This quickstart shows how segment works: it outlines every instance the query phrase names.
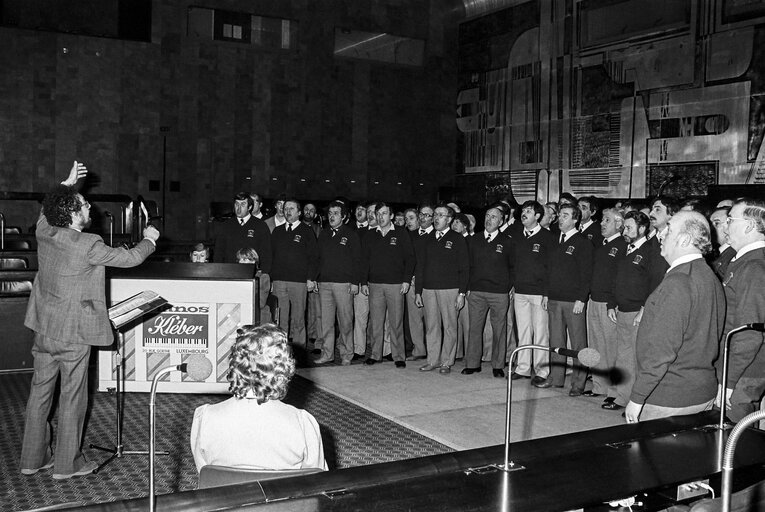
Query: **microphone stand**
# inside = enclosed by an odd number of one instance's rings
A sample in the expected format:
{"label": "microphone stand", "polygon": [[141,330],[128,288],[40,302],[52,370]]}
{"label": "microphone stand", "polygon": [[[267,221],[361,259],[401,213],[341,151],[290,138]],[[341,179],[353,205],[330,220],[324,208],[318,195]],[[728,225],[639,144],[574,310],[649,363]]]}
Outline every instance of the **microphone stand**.
{"label": "microphone stand", "polygon": [[511,353],[508,370],[506,401],[505,428],[504,453],[504,461],[503,465],[500,469],[507,472],[524,468],[522,467],[514,467],[515,463],[509,460],[510,436],[511,420],[512,386],[512,373],[513,363],[518,352],[524,350],[545,350],[549,352],[549,347],[531,344],[518,347]]}
{"label": "microphone stand", "polygon": [[0,250],[4,250],[4,244],[5,224],[5,219],[4,215],[0,212]]}
{"label": "microphone stand", "polygon": [[728,356],[730,341],[732,335],[745,330],[753,330],[762,331],[761,324],[745,324],[730,330],[726,336],[723,345],[723,362],[721,385],[722,390],[721,394],[720,413],[718,425],[718,430],[723,430],[725,427],[725,417],[727,402],[726,392],[727,390],[728,364]]}
{"label": "microphone stand", "polygon": [[730,512],[731,508],[732,475],[733,467],[733,459],[737,442],[744,430],[752,424],[765,418],[765,410],[760,410],[750,414],[737,423],[733,429],[725,446],[725,450],[722,467],[722,488],[721,492],[722,502],[722,512]]}
{"label": "microphone stand", "polygon": [[149,486],[150,512],[154,512],[155,508],[155,419],[155,400],[157,387],[159,379],[172,371],[178,370],[178,366],[171,366],[160,370],[155,375],[152,381],[149,404],[150,420],[150,446],[149,453],[150,465]]}

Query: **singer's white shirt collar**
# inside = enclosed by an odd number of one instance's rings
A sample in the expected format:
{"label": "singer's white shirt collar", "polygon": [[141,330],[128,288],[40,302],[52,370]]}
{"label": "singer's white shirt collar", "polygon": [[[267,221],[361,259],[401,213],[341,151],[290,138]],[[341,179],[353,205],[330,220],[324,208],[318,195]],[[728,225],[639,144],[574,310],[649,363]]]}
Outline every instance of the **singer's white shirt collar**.
{"label": "singer's white shirt collar", "polygon": [[593,222],[591,219],[586,222],[586,223],[580,225],[580,231],[583,231],[590,227],[589,226],[593,224]]}
{"label": "singer's white shirt collar", "polygon": [[246,217],[236,219],[240,225],[246,224],[250,219],[251,217],[251,215],[249,214],[245,216]]}
{"label": "singer's white shirt collar", "polygon": [[617,238],[621,236],[623,236],[618,233],[615,233],[609,237],[605,239],[606,243],[610,243],[611,242]]}
{"label": "singer's white shirt collar", "polygon": [[564,242],[568,241],[574,234],[578,232],[576,228],[573,228],[571,229],[562,235],[564,236],[563,241]]}
{"label": "singer's white shirt collar", "polygon": [[736,255],[731,261],[731,262],[735,261],[747,253],[754,250],[761,248],[765,248],[765,241],[757,241],[746,245],[739,250]]}
{"label": "singer's white shirt collar", "polygon": [[633,246],[631,251],[628,247],[628,252],[634,252],[632,251],[636,250],[642,246],[647,240],[648,239],[644,236],[642,237],[641,237],[636,241],[632,243]]}
{"label": "singer's white shirt collar", "polygon": [[676,259],[670,266],[666,272],[667,273],[678,266],[685,263],[693,261],[697,259],[701,259],[703,255],[699,254],[690,254],[688,255],[682,256]]}

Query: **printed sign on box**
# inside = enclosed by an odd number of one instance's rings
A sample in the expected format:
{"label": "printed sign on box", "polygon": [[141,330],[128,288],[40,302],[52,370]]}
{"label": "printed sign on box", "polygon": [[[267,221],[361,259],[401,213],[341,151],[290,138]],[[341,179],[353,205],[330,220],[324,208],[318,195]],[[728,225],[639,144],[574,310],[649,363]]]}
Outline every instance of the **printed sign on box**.
{"label": "printed sign on box", "polygon": [[173,303],[171,308],[164,311],[144,324],[143,349],[147,352],[172,350],[179,353],[205,351],[209,347],[210,321],[209,314],[211,309],[209,304],[189,303]]}

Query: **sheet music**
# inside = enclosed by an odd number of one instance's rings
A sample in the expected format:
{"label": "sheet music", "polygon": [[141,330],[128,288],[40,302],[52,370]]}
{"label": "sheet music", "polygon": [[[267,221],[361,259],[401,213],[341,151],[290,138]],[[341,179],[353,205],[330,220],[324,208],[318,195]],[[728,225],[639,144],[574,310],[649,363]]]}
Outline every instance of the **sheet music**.
{"label": "sheet music", "polygon": [[144,314],[157,308],[167,303],[167,301],[151,290],[147,290],[122,301],[109,308],[108,312],[109,318],[115,327],[115,329],[139,317]]}

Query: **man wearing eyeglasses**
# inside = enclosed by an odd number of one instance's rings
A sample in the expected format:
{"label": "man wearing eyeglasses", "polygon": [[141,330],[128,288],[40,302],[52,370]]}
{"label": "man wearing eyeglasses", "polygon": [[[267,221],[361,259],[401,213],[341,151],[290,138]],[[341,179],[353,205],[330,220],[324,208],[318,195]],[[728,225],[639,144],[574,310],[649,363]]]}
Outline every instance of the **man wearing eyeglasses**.
{"label": "man wearing eyeglasses", "polygon": [[[105,297],[105,267],[133,267],[139,265],[154,251],[159,232],[150,225],[143,230],[144,238],[133,249],[113,248],[106,245],[100,236],[83,232],[90,224],[90,205],[75,189],[78,179],[86,177],[87,167],[75,161],[68,178],[46,195],[36,229],[39,268],[28,303],[24,325],[36,332],[33,346],[34,372],[26,413],[26,422],[20,464],[21,474],[28,475],[53,467],[53,478],[58,480],[90,474],[97,468],[97,464],[86,460],[80,446],[88,401],[88,362],[92,346],[107,346],[113,344],[114,336],[108,316]],[[51,447],[49,416],[59,375],[61,379],[58,400],[59,409],[55,455]]]}
{"label": "man wearing eyeglasses", "polygon": [[[736,254],[728,266],[723,283],[727,304],[727,312],[723,340],[731,330],[742,325],[765,322],[765,234],[765,201],[740,200],[735,202],[726,221],[728,238]],[[719,406],[725,388],[724,396],[728,404],[728,418],[735,422],[758,409],[765,390],[765,336],[762,332],[747,330],[736,334],[730,339],[728,383],[720,383],[717,400]],[[717,360],[718,381],[722,374],[722,357]]]}

